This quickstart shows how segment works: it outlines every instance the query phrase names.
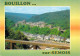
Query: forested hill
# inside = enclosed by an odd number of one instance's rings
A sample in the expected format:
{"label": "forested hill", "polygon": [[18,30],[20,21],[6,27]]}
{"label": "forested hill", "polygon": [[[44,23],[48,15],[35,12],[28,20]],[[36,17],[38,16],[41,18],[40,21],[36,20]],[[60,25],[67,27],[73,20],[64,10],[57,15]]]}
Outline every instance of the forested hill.
{"label": "forested hill", "polygon": [[61,11],[53,12],[46,13],[39,15],[33,16],[29,19],[27,20],[30,22],[34,22],[43,21],[47,23],[52,24],[54,26],[59,26],[64,29],[69,29],[70,23],[70,10],[65,10]]}
{"label": "forested hill", "polygon": [[32,17],[33,16],[37,15],[35,14],[28,14],[16,13],[5,12],[5,17],[9,19],[14,22],[16,22],[21,21],[25,19],[26,20]]}

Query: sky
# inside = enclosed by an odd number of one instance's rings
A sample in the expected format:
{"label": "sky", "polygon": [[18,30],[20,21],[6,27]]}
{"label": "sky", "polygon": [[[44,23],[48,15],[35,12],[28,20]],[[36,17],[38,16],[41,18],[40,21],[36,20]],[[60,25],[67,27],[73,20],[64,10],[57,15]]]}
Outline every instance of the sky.
{"label": "sky", "polygon": [[29,14],[41,14],[49,12],[54,12],[64,10],[70,10],[70,7],[68,6],[63,7],[65,6],[5,6],[5,12],[20,13]]}

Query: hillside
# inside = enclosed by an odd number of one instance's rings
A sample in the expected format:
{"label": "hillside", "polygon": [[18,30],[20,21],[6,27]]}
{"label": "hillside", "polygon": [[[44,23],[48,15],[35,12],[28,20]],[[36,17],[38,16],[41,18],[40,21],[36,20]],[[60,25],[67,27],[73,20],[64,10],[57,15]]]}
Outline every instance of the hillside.
{"label": "hillside", "polygon": [[11,21],[16,22],[21,21],[25,19],[26,20],[32,17],[33,16],[37,15],[35,14],[27,14],[15,13],[5,12],[5,17],[11,20]]}
{"label": "hillside", "polygon": [[56,27],[57,26],[59,26],[63,29],[69,29],[70,23],[70,10],[65,10],[63,11],[51,12],[42,14],[40,15],[32,16],[29,20],[28,18],[28,22],[34,22],[43,21],[47,23],[51,24]]}

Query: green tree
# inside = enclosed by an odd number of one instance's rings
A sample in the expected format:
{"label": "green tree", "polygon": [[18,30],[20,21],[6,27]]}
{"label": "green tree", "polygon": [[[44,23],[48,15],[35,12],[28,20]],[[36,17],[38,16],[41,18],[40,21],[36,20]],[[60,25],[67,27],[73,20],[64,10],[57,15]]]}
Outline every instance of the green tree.
{"label": "green tree", "polygon": [[62,34],[61,35],[63,38],[64,36],[64,43],[66,39],[66,38],[70,38],[70,30],[68,29]]}
{"label": "green tree", "polygon": [[70,38],[70,30],[68,29],[62,34],[61,35],[61,36],[66,38]]}
{"label": "green tree", "polygon": [[52,28],[50,34],[56,35],[60,35],[61,34],[60,30],[59,32],[57,28],[54,28],[53,30]]}

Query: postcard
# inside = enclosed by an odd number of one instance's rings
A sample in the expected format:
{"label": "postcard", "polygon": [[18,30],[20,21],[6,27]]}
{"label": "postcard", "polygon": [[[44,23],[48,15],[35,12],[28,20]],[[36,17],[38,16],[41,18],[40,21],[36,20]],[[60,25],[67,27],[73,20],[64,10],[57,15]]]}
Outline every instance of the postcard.
{"label": "postcard", "polygon": [[[0,15],[0,56],[77,56],[75,55],[79,56],[80,54],[79,55],[80,50],[79,47],[80,43],[78,41],[80,40],[79,36],[80,38],[80,29],[79,20],[80,22],[79,15],[80,15],[79,12],[80,7],[79,9],[79,3],[80,1],[77,0],[77,1],[74,0],[74,1],[70,0],[70,1],[63,0],[59,1],[51,0],[52,1],[46,0],[42,0],[44,1],[38,0],[29,0],[25,1],[27,0],[22,1],[18,0],[20,1],[14,0],[15,1],[9,0],[11,1],[0,1],[0,8],[1,6],[0,10],[1,14]],[[75,3],[73,2],[75,1]]]}

